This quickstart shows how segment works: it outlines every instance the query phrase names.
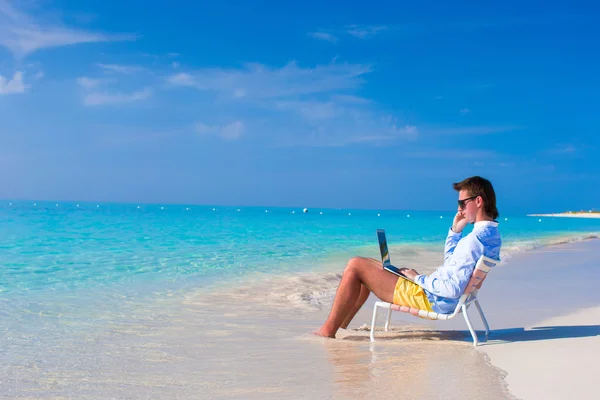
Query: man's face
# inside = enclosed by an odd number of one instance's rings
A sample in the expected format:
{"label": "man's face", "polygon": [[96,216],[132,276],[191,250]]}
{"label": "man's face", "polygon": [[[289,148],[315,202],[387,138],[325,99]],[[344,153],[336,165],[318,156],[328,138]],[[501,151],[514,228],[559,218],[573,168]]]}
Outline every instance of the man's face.
{"label": "man's face", "polygon": [[473,223],[475,222],[478,210],[477,203],[480,199],[471,195],[468,191],[462,189],[459,193],[458,199],[460,204],[458,206],[458,210],[469,223]]}

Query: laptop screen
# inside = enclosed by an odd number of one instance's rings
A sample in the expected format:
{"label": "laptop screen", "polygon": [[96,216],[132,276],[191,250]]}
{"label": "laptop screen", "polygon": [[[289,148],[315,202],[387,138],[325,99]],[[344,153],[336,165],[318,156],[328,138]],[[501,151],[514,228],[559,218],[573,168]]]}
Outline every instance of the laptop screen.
{"label": "laptop screen", "polygon": [[385,234],[385,231],[381,229],[377,229],[377,234],[379,245],[383,266],[391,265],[390,261],[390,257],[388,249],[387,242]]}

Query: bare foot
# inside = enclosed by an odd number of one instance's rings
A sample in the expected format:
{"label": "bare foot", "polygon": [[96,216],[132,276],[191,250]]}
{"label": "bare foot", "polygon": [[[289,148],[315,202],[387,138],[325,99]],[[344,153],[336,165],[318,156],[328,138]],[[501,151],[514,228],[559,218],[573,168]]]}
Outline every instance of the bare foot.
{"label": "bare foot", "polygon": [[335,334],[331,335],[327,334],[321,329],[320,329],[317,331],[313,332],[314,335],[323,337],[328,338],[334,338],[335,340]]}

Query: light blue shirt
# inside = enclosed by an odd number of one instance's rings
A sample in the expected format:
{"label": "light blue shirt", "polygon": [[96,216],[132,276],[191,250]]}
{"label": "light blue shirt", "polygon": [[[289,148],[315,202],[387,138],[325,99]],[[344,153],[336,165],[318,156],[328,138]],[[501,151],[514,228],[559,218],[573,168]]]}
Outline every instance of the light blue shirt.
{"label": "light blue shirt", "polygon": [[474,224],[473,231],[463,238],[461,233],[455,233],[450,228],[445,245],[445,251],[444,264],[430,275],[418,275],[414,281],[423,288],[435,312],[447,314],[453,312],[470,279],[478,259],[483,255],[499,261],[500,248],[502,243],[498,227],[498,223],[494,221],[479,221]]}

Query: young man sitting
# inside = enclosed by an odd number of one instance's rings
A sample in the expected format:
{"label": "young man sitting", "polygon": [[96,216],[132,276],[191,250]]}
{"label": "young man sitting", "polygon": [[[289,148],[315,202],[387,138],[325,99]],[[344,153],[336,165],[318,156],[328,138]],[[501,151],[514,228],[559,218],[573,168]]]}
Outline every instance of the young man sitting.
{"label": "young man sitting", "polygon": [[[444,264],[429,276],[421,275],[413,269],[402,268],[403,274],[415,283],[384,270],[380,261],[368,258],[354,257],[348,262],[337,290],[329,317],[323,325],[315,334],[326,337],[334,338],[339,328],[346,328],[372,292],[380,299],[387,302],[419,309],[441,313],[449,313],[453,311],[463,293],[478,260],[483,255],[495,259],[499,258],[501,239],[495,219],[499,217],[494,189],[490,181],[478,176],[474,176],[452,185],[458,193],[458,210],[446,240]],[[474,224],[473,231],[463,238],[461,233],[468,223]]]}

